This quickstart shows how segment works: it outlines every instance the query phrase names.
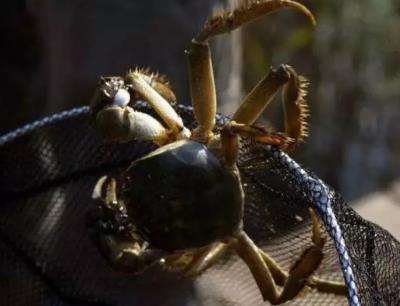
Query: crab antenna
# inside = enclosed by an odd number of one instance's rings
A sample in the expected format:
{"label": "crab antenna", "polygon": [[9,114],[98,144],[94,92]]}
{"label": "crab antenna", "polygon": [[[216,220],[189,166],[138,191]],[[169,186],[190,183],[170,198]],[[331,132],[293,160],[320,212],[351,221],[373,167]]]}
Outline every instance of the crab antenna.
{"label": "crab antenna", "polygon": [[229,11],[225,11],[220,14],[210,17],[206,22],[201,32],[195,39],[199,42],[207,41],[211,37],[229,32],[263,16],[283,8],[291,8],[299,11],[309,18],[314,27],[317,24],[314,16],[309,9],[300,3],[292,0],[246,0],[245,2],[233,10]]}

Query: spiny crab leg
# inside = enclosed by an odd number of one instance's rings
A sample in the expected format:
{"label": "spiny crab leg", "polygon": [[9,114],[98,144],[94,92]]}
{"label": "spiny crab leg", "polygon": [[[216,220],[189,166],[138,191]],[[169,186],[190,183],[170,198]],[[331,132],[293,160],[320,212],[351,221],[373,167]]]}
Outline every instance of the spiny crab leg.
{"label": "spiny crab leg", "polygon": [[285,67],[290,77],[287,84],[283,87],[282,96],[283,106],[285,121],[285,131],[288,136],[296,140],[291,149],[293,149],[296,143],[303,142],[308,135],[308,125],[306,119],[309,115],[309,110],[305,98],[307,91],[308,82],[306,78],[297,74],[291,66],[285,65]]}
{"label": "spiny crab leg", "polygon": [[126,83],[131,87],[134,92],[137,92],[145,99],[161,118],[175,136],[175,139],[188,138],[190,135],[190,131],[186,129],[179,115],[177,114],[168,101],[167,101],[151,86],[146,81],[139,71],[135,70],[128,73],[126,77]]}
{"label": "spiny crab leg", "polygon": [[[253,89],[244,99],[230,121],[221,131],[222,152],[228,165],[233,165],[236,161],[239,148],[238,141],[238,135],[243,136],[260,143],[268,144],[277,146],[283,150],[288,150],[293,149],[296,144],[302,141],[308,136],[307,123],[305,119],[308,115],[308,108],[304,99],[306,92],[307,81],[296,73],[293,68],[287,65],[282,65],[277,69],[272,69]],[[283,100],[285,116],[285,134],[279,133],[271,133],[261,127],[252,125],[272,100],[276,94],[283,87]]]}
{"label": "spiny crab leg", "polygon": [[[275,96],[279,89],[283,88],[282,96],[283,100],[283,105],[285,117],[285,132],[287,139],[291,144],[285,147],[280,148],[286,150],[291,149],[299,142],[303,141],[308,134],[307,123],[305,119],[308,115],[308,108],[304,98],[306,94],[306,87],[308,83],[304,77],[298,75],[293,68],[287,65],[281,65],[277,70],[272,69],[253,89],[244,99],[231,119],[239,123],[250,125],[253,124]],[[271,144],[277,145],[273,141]],[[260,142],[267,143],[261,140]]]}

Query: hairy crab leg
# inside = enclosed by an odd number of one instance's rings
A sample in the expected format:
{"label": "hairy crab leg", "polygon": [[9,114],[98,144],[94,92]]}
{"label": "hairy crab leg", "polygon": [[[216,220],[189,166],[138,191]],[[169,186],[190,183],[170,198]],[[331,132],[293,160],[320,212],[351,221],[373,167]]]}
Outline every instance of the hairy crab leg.
{"label": "hairy crab leg", "polygon": [[181,118],[175,111],[167,100],[166,100],[151,86],[146,81],[143,76],[138,70],[134,70],[129,72],[126,77],[126,83],[131,87],[134,92],[138,92],[150,105],[161,118],[175,136],[176,139],[188,138],[190,135],[190,131],[186,129]]}
{"label": "hairy crab leg", "polygon": [[282,97],[285,122],[285,133],[290,137],[295,140],[290,149],[293,149],[298,143],[303,142],[306,137],[308,137],[308,124],[306,119],[309,115],[309,110],[305,98],[307,92],[308,80],[302,76],[297,74],[295,70],[291,66],[285,65],[285,67],[290,77],[287,84],[283,88]]}
{"label": "hairy crab leg", "polygon": [[[292,149],[308,135],[307,123],[305,119],[308,115],[308,108],[304,98],[306,94],[306,87],[308,83],[304,77],[298,75],[293,68],[287,65],[281,65],[277,70],[272,69],[253,89],[244,99],[231,119],[237,123],[250,125],[253,124],[275,96],[279,89],[283,89],[282,95],[283,97],[283,105],[285,117],[285,133],[287,137],[288,146],[284,147],[280,146],[280,148],[285,150]],[[259,138],[254,140],[264,143],[268,143],[268,139]],[[272,142],[269,144],[277,144]]]}

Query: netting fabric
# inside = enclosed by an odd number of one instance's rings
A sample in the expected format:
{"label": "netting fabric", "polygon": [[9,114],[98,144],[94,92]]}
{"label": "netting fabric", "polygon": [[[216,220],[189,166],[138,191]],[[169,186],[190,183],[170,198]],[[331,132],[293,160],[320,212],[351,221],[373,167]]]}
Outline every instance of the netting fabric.
{"label": "netting fabric", "polygon": [[[88,107],[84,107],[55,115],[26,126],[0,138],[0,305],[164,305],[270,305],[263,301],[249,270],[234,254],[228,253],[211,268],[195,279],[188,279],[154,266],[140,274],[119,273],[111,268],[91,238],[87,215],[97,206],[91,198],[92,188],[101,175],[116,173],[134,160],[152,150],[155,146],[144,142],[117,144],[104,142],[91,124]],[[329,238],[324,248],[324,259],[316,273],[318,277],[345,282],[348,290],[347,297],[307,289],[286,305],[400,305],[400,243],[382,228],[363,219],[348,206],[339,194],[330,189],[312,173],[303,169],[288,156],[272,147],[243,142],[239,161],[246,197],[244,225],[246,232],[266,251],[288,270],[311,242],[311,228],[307,207],[314,207],[324,225],[324,235]],[[191,108],[177,105],[176,109],[190,128],[194,124]],[[224,117],[218,115],[219,124],[223,124]],[[142,111],[150,112],[143,104]]]}

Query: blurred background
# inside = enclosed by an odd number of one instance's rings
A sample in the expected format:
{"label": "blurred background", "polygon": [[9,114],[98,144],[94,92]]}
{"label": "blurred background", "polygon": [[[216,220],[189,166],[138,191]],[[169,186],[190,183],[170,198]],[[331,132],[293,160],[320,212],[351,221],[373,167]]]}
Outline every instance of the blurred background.
{"label": "blurred background", "polygon": [[[394,0],[310,1],[303,1],[316,15],[318,24],[315,30],[301,14],[291,11],[283,11],[259,20],[239,31],[213,40],[212,45],[218,91],[220,111],[228,115],[233,113],[243,95],[250,90],[271,66],[288,63],[311,81],[308,98],[311,110],[310,126],[311,134],[306,144],[294,153],[296,159],[340,192],[364,217],[381,225],[400,239],[400,86],[400,2]],[[3,2],[0,17],[3,46],[0,50],[1,83],[0,98],[0,135],[38,118],[74,107],[88,104],[100,75],[119,75],[136,66],[149,67],[168,76],[181,103],[189,104],[186,63],[183,51],[211,12],[221,6],[233,7],[235,0],[196,0],[145,1],[123,0],[107,1],[63,0],[16,0]],[[282,111],[278,102],[273,104],[266,113],[266,117],[277,130],[282,128]]]}

